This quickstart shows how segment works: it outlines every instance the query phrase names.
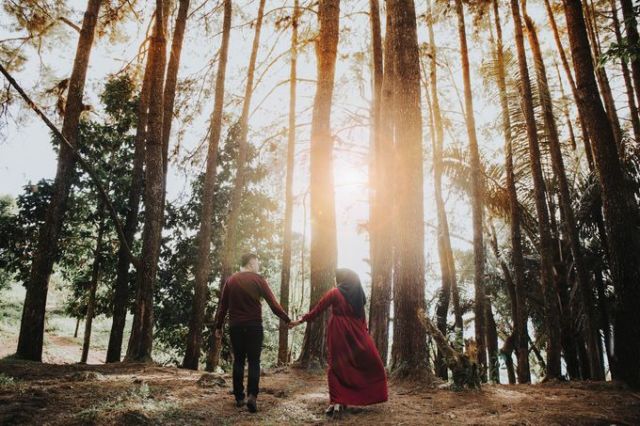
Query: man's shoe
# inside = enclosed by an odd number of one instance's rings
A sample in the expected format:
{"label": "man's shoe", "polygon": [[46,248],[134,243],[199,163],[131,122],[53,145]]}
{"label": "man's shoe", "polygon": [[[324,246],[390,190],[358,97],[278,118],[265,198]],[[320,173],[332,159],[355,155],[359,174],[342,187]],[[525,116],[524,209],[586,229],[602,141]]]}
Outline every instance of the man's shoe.
{"label": "man's shoe", "polygon": [[249,395],[246,404],[249,411],[249,412],[253,413],[257,412],[257,405],[256,396],[252,395]]}
{"label": "man's shoe", "polygon": [[244,398],[242,399],[237,399],[236,402],[236,407],[241,407],[245,405],[245,401]]}

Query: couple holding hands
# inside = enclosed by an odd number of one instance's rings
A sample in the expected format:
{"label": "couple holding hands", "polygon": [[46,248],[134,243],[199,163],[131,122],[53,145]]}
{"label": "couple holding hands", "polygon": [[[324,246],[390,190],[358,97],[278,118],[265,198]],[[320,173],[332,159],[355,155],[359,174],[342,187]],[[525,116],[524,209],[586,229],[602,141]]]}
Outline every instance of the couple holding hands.
{"label": "couple holding hands", "polygon": [[[229,314],[229,332],[234,357],[233,370],[233,391],[238,408],[246,404],[250,412],[257,412],[260,372],[260,360],[263,338],[261,299],[265,299],[274,314],[287,323],[290,329],[304,322],[311,322],[326,310],[331,307],[327,330],[328,368],[327,372],[330,398],[330,405],[326,412],[329,415],[339,415],[349,405],[363,406],[383,402],[388,399],[386,374],[383,363],[368,331],[365,316],[366,298],[358,276],[354,271],[347,269],[336,269],[336,287],[328,291],[309,312],[296,321],[292,321],[276,300],[267,282],[259,273],[259,259],[254,253],[242,255],[240,272],[233,274],[224,285],[215,322],[216,336],[221,337],[225,316]],[[248,382],[246,400],[243,381],[245,361],[249,361]]]}

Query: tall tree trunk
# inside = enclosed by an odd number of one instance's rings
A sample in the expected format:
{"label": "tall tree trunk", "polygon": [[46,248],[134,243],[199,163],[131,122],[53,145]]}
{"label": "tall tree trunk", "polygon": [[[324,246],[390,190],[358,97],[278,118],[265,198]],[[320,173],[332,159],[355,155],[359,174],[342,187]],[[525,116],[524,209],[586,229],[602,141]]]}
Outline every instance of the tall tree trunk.
{"label": "tall tree trunk", "polygon": [[563,217],[564,232],[567,238],[573,259],[573,266],[576,273],[576,280],[582,300],[582,308],[585,319],[583,323],[586,344],[588,349],[591,379],[604,380],[604,372],[600,370],[601,362],[598,356],[598,348],[600,344],[599,331],[596,318],[593,291],[579,238],[577,225],[572,205],[572,201],[564,164],[547,77],[546,69],[534,22],[526,13],[526,0],[521,3],[530,46],[532,51],[537,79],[538,91],[543,114],[544,128],[550,152],[554,174],[558,184],[559,202]]}
{"label": "tall tree trunk", "polygon": [[247,83],[244,96],[243,107],[239,123],[240,129],[238,155],[236,167],[237,168],[226,227],[226,231],[223,246],[222,271],[221,287],[232,272],[236,262],[237,232],[237,225],[245,183],[245,173],[248,145],[249,115],[254,86],[253,82],[254,78],[265,6],[265,0],[260,0],[257,19],[256,19],[254,39],[247,74]]}
{"label": "tall tree trunk", "polygon": [[96,295],[99,278],[102,259],[102,246],[105,224],[105,209],[102,202],[98,201],[98,214],[99,220],[94,257],[89,288],[89,295],[87,305],[87,310],[85,320],[84,338],[80,363],[87,363],[90,346],[92,327],[92,322],[95,315]]}
{"label": "tall tree trunk", "polygon": [[180,64],[181,54],[189,8],[190,0],[179,0],[179,6],[172,38],[172,42],[168,61],[163,98],[163,126],[162,135],[163,155],[164,185],[165,189],[163,192],[163,209],[166,196],[166,184],[168,165],[169,142],[171,133],[172,121],[174,113],[174,106],[176,94],[177,78]]}
{"label": "tall tree trunk", "polygon": [[370,242],[372,287],[371,294],[369,324],[370,333],[385,364],[388,357],[390,307],[392,286],[393,252],[392,228],[393,224],[393,214],[389,206],[392,201],[392,194],[388,183],[391,178],[391,159],[393,143],[394,109],[394,89],[395,73],[393,65],[394,52],[393,47],[394,39],[392,17],[390,13],[386,14],[386,31],[383,57],[378,0],[370,0],[374,71],[373,140],[371,172],[372,189],[370,227]]}
{"label": "tall tree trunk", "polygon": [[[625,59],[621,58],[620,63],[623,78],[625,85],[626,92],[629,109],[629,114],[632,125],[633,132],[636,143],[640,143],[640,116],[638,113],[638,107],[635,100],[634,91],[629,68]],[[618,16],[618,12],[615,0],[610,0],[610,8],[612,16],[612,20],[616,41],[619,45],[623,45],[624,41]]]}
{"label": "tall tree trunk", "polygon": [[208,284],[211,266],[210,259],[211,235],[211,229],[214,206],[214,200],[215,183],[217,175],[217,159],[219,142],[221,133],[224,98],[224,90],[232,16],[232,0],[224,0],[224,8],[223,29],[215,87],[213,111],[210,120],[210,131],[209,136],[206,169],[204,177],[199,233],[197,239],[197,255],[194,274],[195,278],[194,287],[194,294],[183,367],[197,370],[202,344],[202,334],[208,291]]}
{"label": "tall tree trunk", "polygon": [[[142,85],[137,106],[137,118],[133,164],[127,204],[127,210],[125,220],[124,232],[127,245],[131,247],[137,230],[140,199],[142,195],[144,183],[144,164],[146,137],[153,61],[153,49],[149,46]],[[126,246],[120,242],[118,253],[118,262],[116,268],[116,280],[114,288],[113,305],[113,316],[106,358],[106,363],[120,362],[122,346],[129,296],[129,270],[130,262]]]}
{"label": "tall tree trunk", "polygon": [[[633,0],[620,0],[623,18],[626,34],[627,45],[632,47],[640,45],[640,38],[637,27],[637,22],[634,11]],[[630,59],[633,83],[637,100],[637,104],[640,108],[640,57],[637,55],[633,55]]]}
{"label": "tall tree trunk", "polygon": [[578,96],[576,84],[570,66],[568,59],[561,41],[554,13],[549,0],[544,0],[545,7],[556,45],[567,78],[572,92],[573,97],[578,109],[578,120],[580,124],[585,153],[590,170],[593,170],[594,166],[590,139],[585,119],[585,113],[582,106],[578,101]]}
{"label": "tall tree trunk", "polygon": [[423,182],[423,156],[419,51],[418,46],[415,7],[413,0],[390,0],[387,4],[389,13],[393,14],[394,34],[394,64],[397,77],[395,92],[396,96],[395,157],[395,204],[397,211],[396,261],[394,279],[394,323],[392,353],[392,368],[398,376],[425,376],[428,364],[426,340],[426,331],[420,323],[416,321],[420,311],[424,311],[426,306],[425,293]]}
{"label": "tall tree trunk", "polygon": [[142,241],[141,263],[137,278],[138,286],[132,328],[126,355],[126,361],[151,361],[151,354],[153,338],[153,298],[160,248],[163,219],[163,209],[164,177],[162,134],[163,124],[163,87],[166,62],[166,47],[163,0],[156,0],[155,29],[150,48],[154,50],[150,94],[148,121],[148,128],[145,151],[145,186],[144,190],[145,214]]}
{"label": "tall tree trunk", "polygon": [[78,336],[79,327],[81,319],[82,318],[78,317],[76,319],[76,323],[74,333],[74,338],[77,338]]}
{"label": "tall tree trunk", "polygon": [[[280,304],[285,312],[289,312],[289,297],[292,243],[293,188],[294,164],[296,136],[296,104],[298,25],[300,11],[298,0],[294,0],[294,7],[292,19],[290,78],[288,138],[287,147],[287,162],[285,190],[285,214],[283,234],[283,245],[280,294]],[[282,365],[288,363],[288,326],[280,319],[279,332],[278,364]]]}
{"label": "tall tree trunk", "polygon": [[487,299],[485,304],[486,310],[486,314],[487,326],[486,330],[487,334],[486,337],[488,356],[488,366],[489,378],[491,382],[498,384],[500,383],[499,365],[498,350],[499,352],[497,329],[489,297]]}
{"label": "tall tree trunk", "polygon": [[[436,326],[447,337],[447,320],[452,288],[456,286],[456,273],[451,246],[448,223],[442,191],[442,155],[444,139],[444,133],[437,84],[437,48],[433,28],[433,14],[431,2],[428,2],[429,15],[427,19],[430,50],[430,76],[429,80],[430,96],[427,89],[427,97],[431,106],[430,122],[431,126],[431,136],[433,148],[433,162],[434,188],[438,225],[437,231],[438,235],[438,248],[442,281],[442,285],[436,310]],[[436,363],[436,373],[444,380],[448,380],[448,371],[445,356],[439,348]],[[454,302],[454,311],[456,318],[456,329],[460,331],[458,322],[460,314],[459,303]]]}
{"label": "tall tree trunk", "polygon": [[554,249],[549,224],[549,216],[545,191],[545,184],[542,171],[540,150],[535,119],[529,73],[524,46],[522,26],[518,0],[511,0],[511,7],[515,31],[515,38],[519,67],[521,107],[524,115],[527,129],[531,172],[533,177],[536,209],[538,218],[539,242],[539,250],[541,261],[541,285],[544,298],[545,324],[548,341],[547,348],[546,379],[561,378],[561,344],[560,335],[557,325],[560,319],[555,282],[553,278],[553,255]]}
{"label": "tall tree trunk", "polygon": [[[335,271],[337,259],[337,245],[333,172],[333,138],[331,131],[330,120],[339,34],[339,0],[320,0],[318,15],[320,30],[316,45],[318,80],[314,103],[311,130],[310,169],[311,238],[310,258],[311,276],[310,308],[314,307],[327,290],[331,288],[335,281]],[[307,325],[301,352],[298,362],[303,367],[317,367],[325,364],[326,356],[325,338],[326,324],[326,313],[319,318]]]}
{"label": "tall tree trunk", "polygon": [[487,365],[485,335],[485,287],[484,280],[485,256],[483,238],[483,176],[480,161],[473,106],[473,99],[471,85],[464,9],[462,0],[455,0],[455,8],[457,17],[464,88],[465,112],[467,131],[469,142],[472,189],[471,199],[472,209],[474,252],[474,282],[475,294],[474,313],[475,337],[478,347],[478,360],[481,370],[480,377],[486,382],[486,369]]}
{"label": "tall tree trunk", "polygon": [[[61,142],[59,152],[58,161],[52,196],[48,206],[45,221],[40,227],[38,233],[38,241],[31,267],[29,280],[25,283],[26,291],[16,355],[21,358],[41,362],[43,345],[45,314],[49,280],[58,251],[58,239],[62,226],[69,192],[75,168],[75,160],[72,150]],[[101,0],[89,0],[84,16],[69,84],[62,129],[63,136],[75,147],[77,143],[78,127],[81,113],[84,109],[83,98],[86,75],[96,27]]]}
{"label": "tall tree trunk", "polygon": [[510,238],[512,249],[512,261],[514,274],[515,299],[511,302],[515,304],[514,327],[514,343],[517,359],[517,374],[519,383],[530,383],[531,379],[528,353],[529,355],[527,336],[527,315],[525,291],[525,273],[521,231],[521,220],[516,188],[512,149],[512,140],[513,140],[507,94],[506,79],[502,32],[498,3],[498,0],[494,0],[493,4],[496,32],[496,56],[498,67],[498,84],[502,114],[503,133],[505,141],[505,166],[507,191],[509,196]]}
{"label": "tall tree trunk", "polygon": [[567,128],[569,133],[569,138],[572,150],[575,151],[577,148],[576,138],[573,126],[569,112],[569,109],[566,101],[567,99],[562,80],[558,63],[554,61],[554,65],[555,67],[558,80],[561,97],[563,101],[563,105],[562,110],[566,123]]}
{"label": "tall tree trunk", "polygon": [[[238,145],[238,156],[236,160],[236,172],[231,200],[227,218],[225,234],[222,249],[222,271],[220,285],[221,290],[226,280],[233,272],[233,268],[236,263],[237,231],[237,223],[239,218],[242,199],[245,187],[245,172],[248,147],[248,137],[250,109],[254,86],[254,78],[265,6],[266,0],[260,0],[251,54],[247,74],[247,82],[239,125],[240,131]],[[214,338],[209,349],[209,368],[215,368],[219,361],[220,346]]]}
{"label": "tall tree trunk", "polygon": [[[619,155],[623,156],[624,150],[622,136],[622,132],[618,116],[617,109],[605,67],[595,67],[597,81],[600,88],[600,92],[604,101],[604,105],[612,127],[615,142],[618,149]],[[601,55],[600,43],[595,12],[591,3],[587,0],[582,0],[587,33],[591,40],[592,55],[596,64],[599,62]]]}
{"label": "tall tree trunk", "polygon": [[634,387],[640,387],[640,312],[637,308],[637,300],[640,300],[640,263],[638,259],[638,236],[635,228],[638,212],[624,178],[622,167],[616,148],[612,129],[599,96],[594,74],[594,66],[590,51],[582,10],[578,2],[563,0],[579,95],[578,101],[582,104],[587,114],[586,119],[592,139],[595,163],[601,188],[605,223],[608,239],[610,268],[615,288],[614,331],[615,362],[613,367],[613,377],[623,380]]}

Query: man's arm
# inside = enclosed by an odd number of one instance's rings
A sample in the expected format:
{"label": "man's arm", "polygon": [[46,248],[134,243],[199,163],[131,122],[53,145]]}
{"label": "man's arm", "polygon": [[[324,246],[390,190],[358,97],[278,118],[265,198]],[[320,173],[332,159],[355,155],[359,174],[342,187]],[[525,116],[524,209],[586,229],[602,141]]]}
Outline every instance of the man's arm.
{"label": "man's arm", "polygon": [[221,330],[223,326],[224,320],[228,310],[229,304],[228,287],[226,282],[222,291],[218,309],[215,318],[215,330]]}
{"label": "man's arm", "polygon": [[260,279],[259,284],[264,298],[268,304],[273,313],[283,320],[286,324],[287,323],[291,322],[290,318],[277,301],[270,288],[268,284],[265,279]]}

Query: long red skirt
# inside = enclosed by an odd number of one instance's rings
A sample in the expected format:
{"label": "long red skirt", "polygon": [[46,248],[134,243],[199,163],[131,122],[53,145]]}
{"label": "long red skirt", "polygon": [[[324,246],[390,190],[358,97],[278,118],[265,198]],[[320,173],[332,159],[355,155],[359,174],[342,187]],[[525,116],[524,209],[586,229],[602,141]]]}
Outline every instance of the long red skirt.
{"label": "long red skirt", "polygon": [[385,369],[376,347],[367,330],[365,320],[349,315],[335,314],[340,310],[335,307],[328,324],[327,340],[329,357],[328,380],[331,404],[340,404],[361,406],[384,402],[388,400],[387,379]]}

